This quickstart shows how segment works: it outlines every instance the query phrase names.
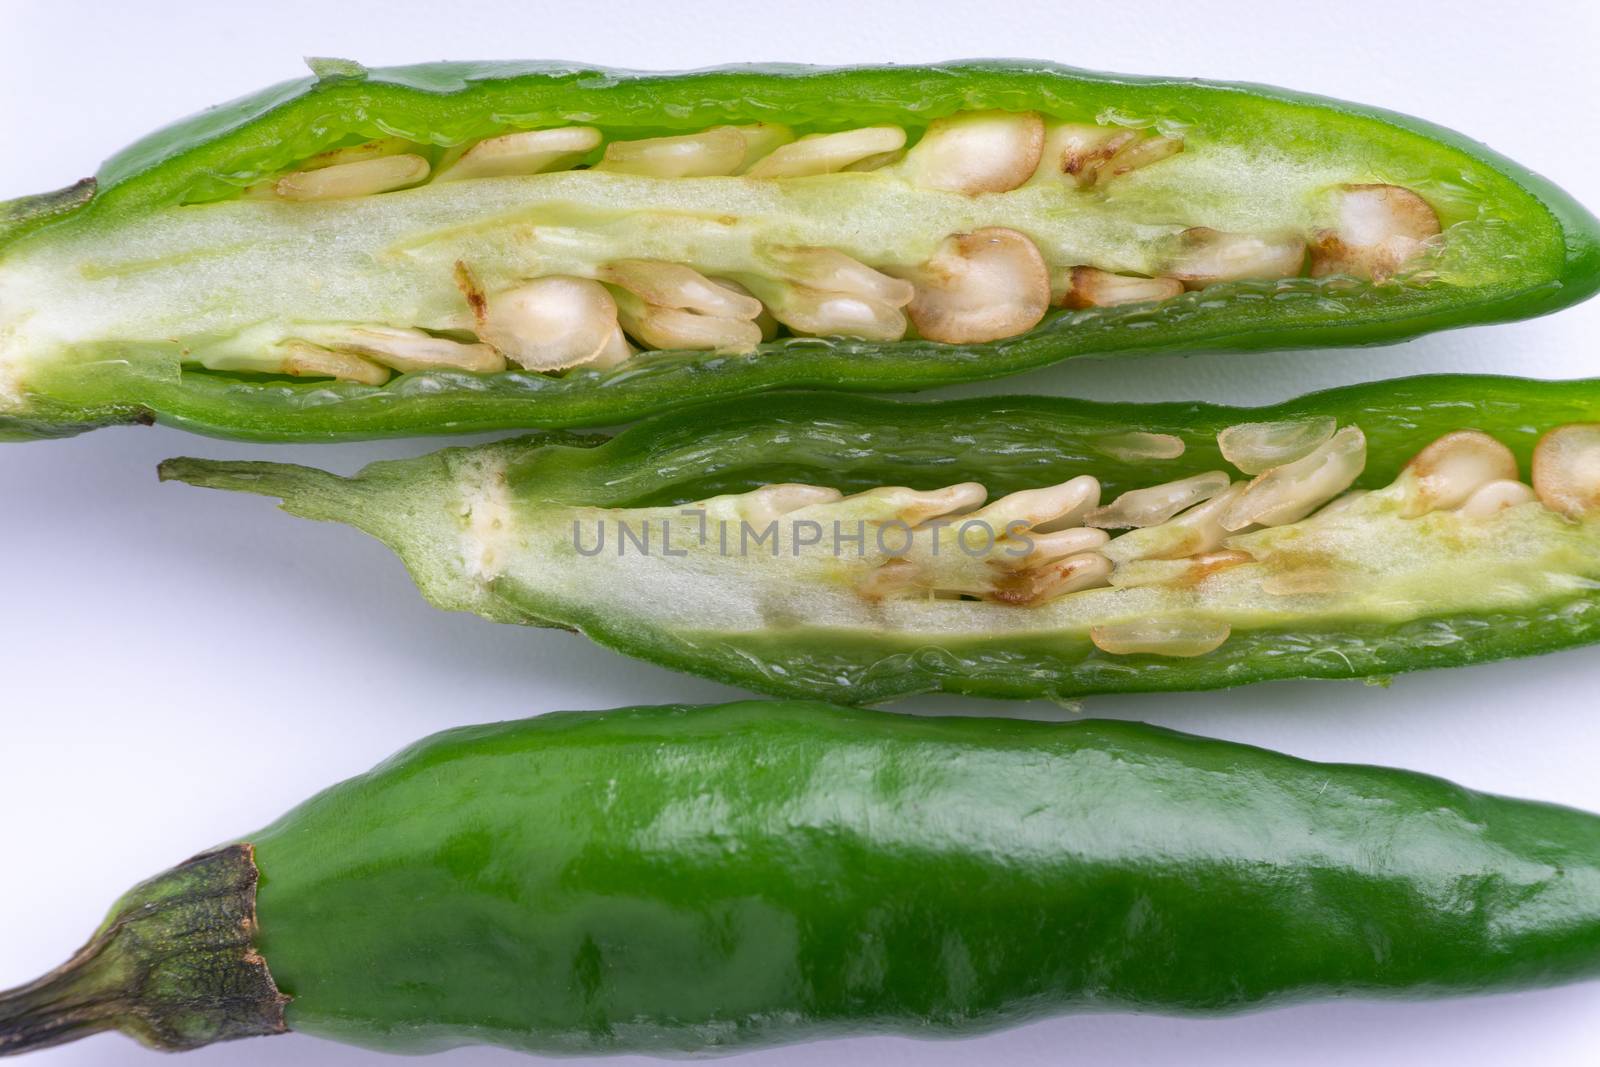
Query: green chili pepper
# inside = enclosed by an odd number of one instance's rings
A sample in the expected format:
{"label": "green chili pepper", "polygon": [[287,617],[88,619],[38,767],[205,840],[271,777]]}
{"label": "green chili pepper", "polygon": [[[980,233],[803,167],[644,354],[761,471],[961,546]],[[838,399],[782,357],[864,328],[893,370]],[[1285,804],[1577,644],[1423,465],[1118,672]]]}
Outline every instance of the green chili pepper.
{"label": "green chili pepper", "polygon": [[397,550],[432,603],[506,622],[569,627],[628,654],[764,692],[866,704],[931,689],[985,696],[1069,698],[1094,692],[1215,688],[1274,678],[1374,676],[1546,651],[1600,639],[1600,380],[1554,383],[1495,377],[1438,376],[1338,389],[1261,410],[1190,404],[1097,404],[1053,398],[986,398],[923,404],[791,394],[655,417],[612,438],[548,434],[372,465],[352,479],[277,463],[168,460],[162,477],[280,497],[291,513],[358,525]]}
{"label": "green chili pepper", "polygon": [[0,434],[54,436],[112,422],[156,420],[218,435],[283,441],[616,423],[681,405],[787,386],[896,391],[994,377],[1078,355],[1380,343],[1456,326],[1543,314],[1586,298],[1600,286],[1600,223],[1554,186],[1460,135],[1392,113],[1264,87],[1090,74],[1041,63],[824,70],[774,66],[662,76],[549,66],[451,64],[382,70],[323,60],[312,78],[283,84],[151,135],[107,162],[95,180],[0,207]]}
{"label": "green chili pepper", "polygon": [[480,1041],[544,1052],[701,1052],[856,1032],[964,1033],[1080,1009],[1220,1013],[1320,996],[1449,994],[1550,984],[1600,973],[1600,819],[1571,809],[1488,796],[1405,771],[1319,763],[1132,723],[920,718],[802,703],[745,703],[568,714],[444,732],[317,796],[259,833],[161,874],[124,897],[88,946],[60,971],[0,997],[0,1053],[22,1051],[113,1028],[167,1050],[288,1029],[409,1053]]}

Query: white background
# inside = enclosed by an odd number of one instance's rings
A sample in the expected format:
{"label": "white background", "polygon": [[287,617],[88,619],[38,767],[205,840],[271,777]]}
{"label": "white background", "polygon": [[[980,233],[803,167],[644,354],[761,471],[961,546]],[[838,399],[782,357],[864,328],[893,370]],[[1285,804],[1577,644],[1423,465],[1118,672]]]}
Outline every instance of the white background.
{"label": "white background", "polygon": [[[62,442],[0,447],[0,988],[29,979],[66,958],[125,887],[207,845],[257,828],[319,788],[364,769],[407,742],[448,726],[570,708],[731,698],[735,690],[623,659],[570,635],[502,626],[426,607],[392,554],[357,531],[281,516],[267,500],[156,483],[155,463],[174,454],[292,459],[350,473],[369,460],[431,451],[423,440],[322,447],[257,447],[130,427]],[[1600,13],[1591,0],[1503,5],[1375,2],[974,3],[742,0],[687,6],[628,0],[420,4],[283,0],[257,4],[105,4],[0,0],[0,199],[57,187],[89,173],[113,150],[169,120],[302,72],[302,55],[345,56],[373,65],[452,58],[564,58],[619,66],[685,68],[736,61],[911,62],[975,56],[1030,56],[1107,70],[1261,81],[1388,106],[1470,132],[1600,207],[1600,158],[1594,138]],[[1143,719],[1321,759],[1384,763],[1426,770],[1473,786],[1600,810],[1595,649],[1398,680],[1388,690],[1355,683],[1276,683],[1228,693],[1092,699],[1089,714]],[[1324,1003],[1216,1021],[1124,1016],[1067,1017],[969,1041],[847,1040],[748,1054],[740,1064],[1302,1064],[1592,1064],[1600,1044],[1600,983],[1535,993],[1428,1003]],[[1439,335],[1389,349],[1068,364],[967,392],[1033,391],[1116,399],[1270,402],[1319,387],[1427,371],[1494,371],[1563,378],[1592,373],[1600,300],[1545,320]],[[220,1046],[188,1057],[193,1064],[377,1064],[380,1056],[295,1036]],[[107,1035],[39,1056],[41,1065],[150,1063],[154,1054]],[[926,699],[914,706],[1010,714],[1059,714],[1050,707]],[[436,1061],[455,1065],[519,1062],[500,1050],[460,1049]]]}

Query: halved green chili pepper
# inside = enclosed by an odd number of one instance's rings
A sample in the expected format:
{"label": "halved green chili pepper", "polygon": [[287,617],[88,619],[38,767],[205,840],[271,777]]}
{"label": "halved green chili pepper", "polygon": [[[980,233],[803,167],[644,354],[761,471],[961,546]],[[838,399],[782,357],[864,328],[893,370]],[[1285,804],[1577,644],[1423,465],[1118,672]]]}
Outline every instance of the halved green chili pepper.
{"label": "halved green chili pepper", "polygon": [[96,180],[0,208],[0,434],[50,436],[111,422],[154,419],[216,435],[288,440],[615,423],[679,405],[787,386],[896,391],[997,376],[1077,355],[1390,342],[1441,328],[1541,314],[1586,298],[1600,286],[1600,223],[1552,185],[1458,134],[1386,112],[1263,87],[1089,74],[1041,63],[824,70],[776,66],[665,76],[546,66],[450,64],[371,71],[349,63],[317,62],[315,78],[283,84],[155,134],[107,162]]}
{"label": "halved green chili pepper", "polygon": [[1600,974],[1600,818],[1570,809],[1485,795],[1406,771],[1318,763],[1132,723],[920,718],[802,703],[745,703],[568,714],[443,732],[307,802],[258,834],[196,858],[133,889],[66,967],[0,998],[0,1053],[22,1051],[114,1028],[167,1050],[288,1029],[409,1053],[478,1041],[544,1052],[701,1052],[856,1032],[967,1033],[1077,1009],[1220,1013],[1328,995],[1414,996],[1545,985]]}
{"label": "halved green chili pepper", "polygon": [[1088,403],[1054,398],[991,398],[919,404],[837,396],[779,395],[648,419],[611,439],[554,433],[372,465],[348,480],[304,467],[258,462],[167,461],[162,477],[281,497],[291,513],[357,525],[397,550],[432,603],[502,621],[573,628],[628,654],[761,691],[865,704],[931,689],[985,696],[1066,698],[1096,692],[1212,688],[1274,678],[1374,676],[1552,650],[1600,639],[1600,380],[1555,383],[1496,377],[1436,376],[1332,390],[1269,408]]}

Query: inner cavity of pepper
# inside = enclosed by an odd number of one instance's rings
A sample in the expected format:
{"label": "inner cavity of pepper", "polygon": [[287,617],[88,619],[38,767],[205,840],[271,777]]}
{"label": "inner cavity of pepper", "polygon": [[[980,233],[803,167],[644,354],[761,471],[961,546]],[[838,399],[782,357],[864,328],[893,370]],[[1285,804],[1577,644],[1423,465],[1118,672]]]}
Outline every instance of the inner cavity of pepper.
{"label": "inner cavity of pepper", "polygon": [[[1235,626],[1267,625],[1285,614],[1413,617],[1414,605],[1438,605],[1443,597],[1540,596],[1586,578],[1582,558],[1593,558],[1589,532],[1600,528],[1600,424],[1561,425],[1542,435],[1526,481],[1506,444],[1470,427],[1446,434],[1415,455],[1388,486],[1374,490],[1352,490],[1367,465],[1367,440],[1359,426],[1309,419],[1230,426],[1216,436],[1224,464],[1217,469],[1145,486],[1103,501],[1100,481],[1090,473],[994,498],[976,481],[926,491],[888,485],[847,496],[825,485],[775,484],[677,509],[590,509],[572,524],[570,547],[615,586],[641,593],[679,567],[709,588],[715,580],[706,555],[739,556],[731,582],[785,588],[787,603],[817,605],[818,618],[788,617],[784,625],[829,625],[828,615],[866,618],[881,628],[939,634],[938,616],[984,615],[981,626],[1024,633],[1035,627],[1082,630],[1097,649],[1110,655],[1203,656],[1223,646]],[[1182,453],[1181,438],[1144,434],[1152,468]],[[831,607],[792,588],[802,583],[842,591],[856,606]],[[1440,590],[1440,581],[1481,587]]]}
{"label": "inner cavity of pepper", "polygon": [[[1187,157],[1223,153],[1199,130],[1137,128],[1106,122],[1063,122],[1032,112],[975,111],[938,118],[919,132],[892,125],[808,133],[777,124],[728,125],[648,139],[616,139],[589,125],[515,131],[444,149],[395,137],[336,147],[248,185],[233,199],[165,211],[73,273],[108,290],[73,303],[52,292],[60,323],[34,316],[20,331],[78,333],[57,340],[177,343],[185,363],[228,374],[283,375],[381,385],[397,372],[607,371],[650,349],[744,354],[778,338],[920,339],[938,344],[981,344],[1026,334],[1051,314],[1185,299],[1184,293],[1232,282],[1341,278],[1380,283],[1419,279],[1443,239],[1438,214],[1416,191],[1354,175],[1332,175],[1301,190],[1271,226],[1238,228],[1241,194],[1211,189],[1185,201],[1183,183],[1161,175]],[[174,271],[187,271],[189,292],[162,320],[160,290],[173,288]],[[277,249],[278,278],[250,272],[253,249]],[[311,242],[303,270],[282,265]],[[122,305],[144,310],[114,322]]]}

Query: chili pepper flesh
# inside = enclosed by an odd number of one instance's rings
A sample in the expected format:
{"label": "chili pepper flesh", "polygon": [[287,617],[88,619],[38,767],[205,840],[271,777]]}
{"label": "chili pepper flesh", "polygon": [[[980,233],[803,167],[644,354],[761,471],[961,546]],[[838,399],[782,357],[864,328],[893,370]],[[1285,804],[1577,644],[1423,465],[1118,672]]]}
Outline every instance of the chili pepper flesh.
{"label": "chili pepper flesh", "polygon": [[[630,654],[770,693],[868,703],[931,689],[999,696],[1068,698],[1101,691],[1218,687],[1274,677],[1370,676],[1552,649],[1595,639],[1600,540],[1600,384],[1441,377],[1331,391],[1268,410],[994,399],[919,405],[777,397],[727,412],[694,411],[641,424],[613,441],[533,438],[375,465],[352,480],[280,464],[169,460],[162,477],[282,497],[290,512],[360,525],[399,552],[432,603],[504,621],[571,627]],[[1126,448],[1129,432],[1155,440],[1170,459],[1106,452]]]}
{"label": "chili pepper flesh", "polygon": [[465,74],[459,66],[375,72],[325,67],[325,77],[237,105],[251,117],[224,131],[200,120],[119,156],[92,195],[17,203],[0,232],[0,418],[11,435],[49,435],[105,419],[151,416],[215,434],[286,439],[613,422],[687,401],[793,383],[884,390],[993,376],[1073,354],[1162,348],[1259,347],[1384,340],[1446,325],[1535,313],[1581,299],[1600,285],[1600,225],[1556,190],[1463,140],[1406,119],[1287,93],[1086,75],[1053,67],[970,64],[942,68],[606,77],[598,88],[552,73]]}

